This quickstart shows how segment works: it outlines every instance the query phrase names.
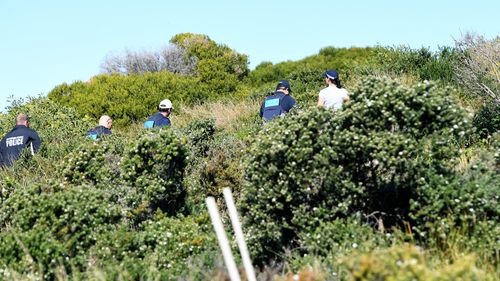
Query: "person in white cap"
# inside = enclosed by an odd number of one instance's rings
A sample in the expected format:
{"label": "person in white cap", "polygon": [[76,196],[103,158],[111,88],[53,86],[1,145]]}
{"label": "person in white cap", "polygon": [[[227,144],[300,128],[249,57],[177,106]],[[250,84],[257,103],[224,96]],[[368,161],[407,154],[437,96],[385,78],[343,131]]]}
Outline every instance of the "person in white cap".
{"label": "person in white cap", "polygon": [[144,128],[164,127],[171,126],[171,122],[169,118],[173,108],[172,103],[169,99],[166,99],[161,101],[158,107],[158,112],[149,118],[144,124]]}
{"label": "person in white cap", "polygon": [[348,93],[346,89],[342,87],[339,78],[337,71],[333,70],[328,70],[321,76],[325,77],[325,82],[327,87],[321,90],[319,94],[318,102],[318,106],[322,106],[336,110],[340,109],[342,107],[343,103],[349,100]]}

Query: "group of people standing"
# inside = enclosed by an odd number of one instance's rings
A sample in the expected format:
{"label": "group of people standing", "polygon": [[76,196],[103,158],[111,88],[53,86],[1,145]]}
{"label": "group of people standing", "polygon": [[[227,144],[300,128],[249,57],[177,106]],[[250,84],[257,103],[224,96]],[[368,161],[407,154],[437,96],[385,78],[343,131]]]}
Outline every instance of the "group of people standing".
{"label": "group of people standing", "polygon": [[[166,99],[161,101],[158,107],[158,112],[156,113],[145,121],[143,126],[148,129],[158,127],[166,127],[171,126],[171,122],[169,118],[173,108],[172,102],[168,99]],[[87,136],[88,139],[98,140],[102,135],[108,135],[112,134],[111,130],[112,124],[112,118],[106,115],[100,117],[98,126],[88,131]]]}
{"label": "group of people standing", "polygon": [[[20,156],[23,149],[28,148],[31,155],[37,153],[41,145],[41,140],[36,131],[29,127],[30,119],[26,114],[19,114],[16,118],[16,125],[0,142],[0,167],[5,166],[10,167]],[[296,100],[289,94],[292,92],[290,84],[287,80],[280,80],[273,94],[266,97],[260,108],[260,115],[266,122],[271,120],[278,116],[283,116],[296,106]],[[347,90],[342,87],[337,71],[333,70],[328,70],[321,75],[324,77],[327,87],[320,91],[317,105],[336,110],[341,108],[344,102],[349,99]],[[158,107],[158,112],[149,118],[143,124],[144,128],[166,127],[171,126],[171,122],[169,118],[173,108],[172,102],[168,99],[161,101]],[[111,116],[104,115],[99,118],[99,125],[87,132],[87,138],[96,141],[103,135],[112,135],[111,129],[113,122]]]}
{"label": "group of people standing", "polygon": [[[271,120],[278,116],[282,116],[290,111],[296,104],[296,100],[289,94],[292,92],[290,84],[287,80],[280,80],[274,93],[266,97],[260,108],[260,115],[264,120],[266,122]],[[330,108],[336,110],[340,109],[345,101],[349,101],[348,93],[346,89],[342,87],[337,70],[328,70],[322,74],[327,87],[320,91],[317,105],[323,107]]]}
{"label": "group of people standing", "polygon": [[[29,148],[29,154],[33,155],[39,151],[41,144],[41,140],[37,132],[30,127],[30,117],[25,114],[19,114],[16,118],[16,124],[14,128],[1,139],[0,144],[0,168],[4,166],[11,167],[20,156],[24,148]],[[169,118],[173,107],[171,101],[166,99],[161,101],[158,107],[159,111],[147,120],[144,124],[144,128],[164,127],[172,125]],[[107,115],[100,116],[100,118],[97,126],[86,133],[86,138],[96,141],[100,139],[104,135],[111,135],[112,133],[111,129],[113,124],[113,121],[111,117]]]}

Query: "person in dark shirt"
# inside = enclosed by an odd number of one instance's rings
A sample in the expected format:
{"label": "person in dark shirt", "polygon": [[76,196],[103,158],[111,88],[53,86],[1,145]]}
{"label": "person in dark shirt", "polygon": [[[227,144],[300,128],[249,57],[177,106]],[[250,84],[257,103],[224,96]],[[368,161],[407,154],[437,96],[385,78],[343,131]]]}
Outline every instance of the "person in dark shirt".
{"label": "person in dark shirt", "polygon": [[169,118],[173,108],[172,102],[168,99],[166,99],[161,101],[158,107],[159,111],[147,120],[144,124],[144,128],[165,127],[171,126],[171,122]]}
{"label": "person in dark shirt", "polygon": [[88,131],[87,136],[87,138],[94,140],[98,140],[103,135],[110,135],[112,134],[111,129],[113,123],[112,118],[106,115],[104,115],[100,117],[98,126]]}
{"label": "person in dark shirt", "polygon": [[0,164],[11,167],[14,163],[20,156],[23,149],[27,147],[30,151],[30,154],[33,155],[39,151],[41,145],[41,141],[36,131],[28,127],[30,123],[29,117],[25,114],[19,114],[16,118],[16,126],[7,134],[4,137],[0,142]]}
{"label": "person in dark shirt", "polygon": [[266,98],[262,104],[260,110],[260,116],[264,118],[265,122],[269,121],[273,119],[277,116],[283,116],[291,110],[296,104],[296,102],[294,98],[290,96],[291,89],[288,80],[281,80],[278,84],[274,93]]}

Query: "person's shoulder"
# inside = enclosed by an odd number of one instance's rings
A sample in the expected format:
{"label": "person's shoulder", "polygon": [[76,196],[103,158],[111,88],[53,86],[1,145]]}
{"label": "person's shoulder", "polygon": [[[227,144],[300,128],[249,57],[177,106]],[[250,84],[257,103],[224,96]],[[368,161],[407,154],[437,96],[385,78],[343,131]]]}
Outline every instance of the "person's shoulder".
{"label": "person's shoulder", "polygon": [[33,134],[39,135],[37,134],[39,133],[35,132],[37,131],[31,128],[27,127],[22,126],[24,127],[19,127],[19,130],[24,133]]}
{"label": "person's shoulder", "polygon": [[295,105],[296,104],[296,100],[291,96],[290,95],[286,95],[283,97],[283,101],[284,101],[290,105],[291,106]]}
{"label": "person's shoulder", "polygon": [[38,137],[39,137],[39,135],[37,131],[31,128],[28,128],[32,134]]}

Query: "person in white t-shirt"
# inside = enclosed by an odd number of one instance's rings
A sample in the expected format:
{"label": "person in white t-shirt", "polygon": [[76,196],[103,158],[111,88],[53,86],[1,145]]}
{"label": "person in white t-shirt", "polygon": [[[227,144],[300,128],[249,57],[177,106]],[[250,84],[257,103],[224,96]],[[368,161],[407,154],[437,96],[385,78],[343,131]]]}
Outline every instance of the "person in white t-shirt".
{"label": "person in white t-shirt", "polygon": [[343,103],[349,100],[348,93],[346,89],[342,88],[337,71],[333,70],[327,70],[323,75],[325,78],[325,82],[328,86],[319,92],[318,106],[322,106],[336,110],[340,109],[342,107]]}

